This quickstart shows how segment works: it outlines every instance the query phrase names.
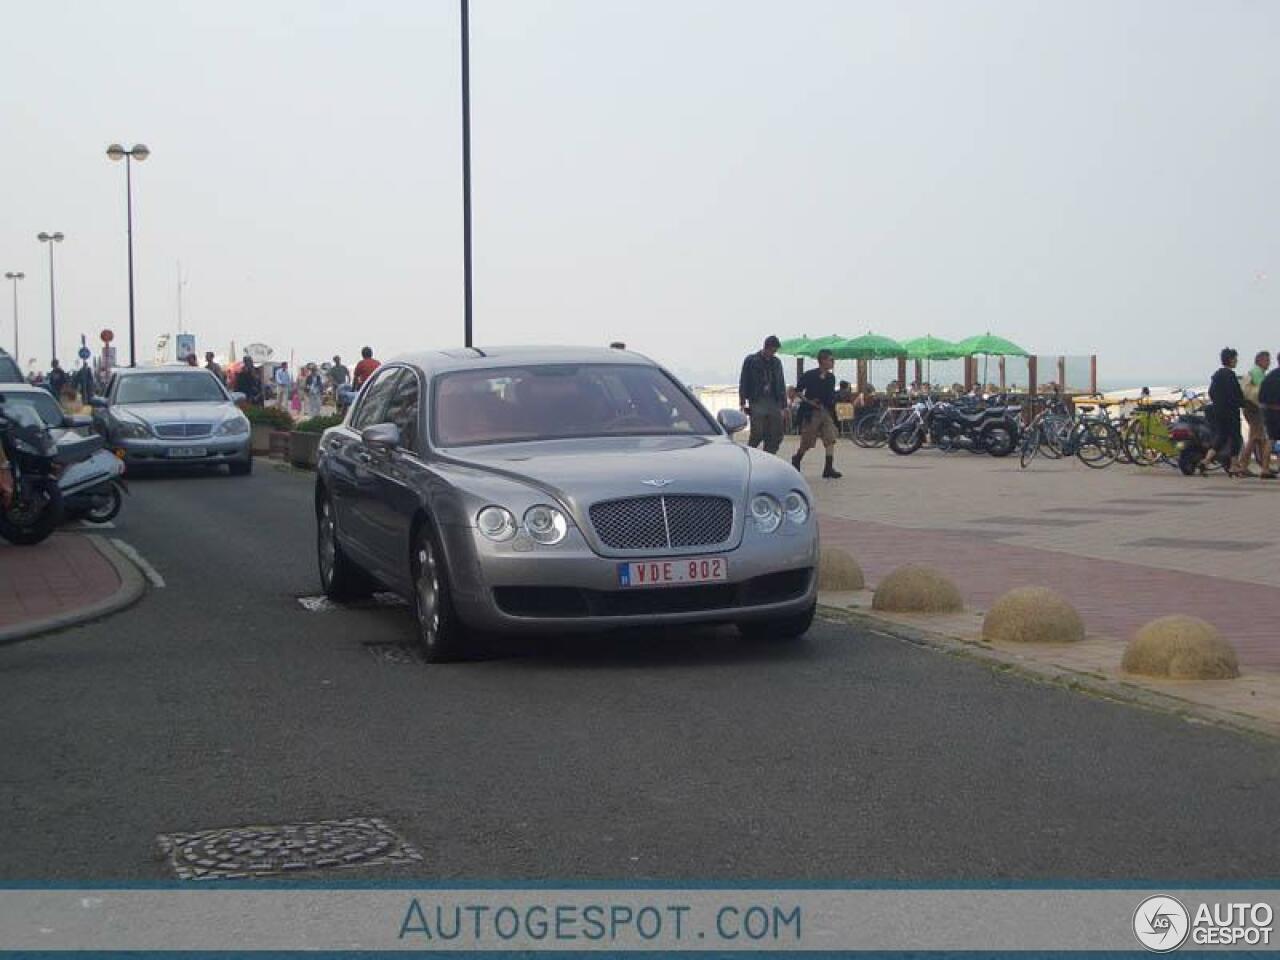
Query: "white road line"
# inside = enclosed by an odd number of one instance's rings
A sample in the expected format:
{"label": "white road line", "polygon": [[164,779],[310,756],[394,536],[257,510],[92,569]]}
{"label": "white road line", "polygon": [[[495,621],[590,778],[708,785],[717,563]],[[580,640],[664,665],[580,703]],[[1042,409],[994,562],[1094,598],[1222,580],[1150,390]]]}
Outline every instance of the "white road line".
{"label": "white road line", "polygon": [[86,530],[95,531],[106,529],[115,529],[115,524],[111,520],[104,523],[93,523],[85,519],[81,519],[77,528]]}
{"label": "white road line", "polygon": [[123,553],[137,566],[153,585],[159,588],[164,588],[166,584],[164,579],[156,569],[133,547],[122,540],[113,538],[110,542]]}

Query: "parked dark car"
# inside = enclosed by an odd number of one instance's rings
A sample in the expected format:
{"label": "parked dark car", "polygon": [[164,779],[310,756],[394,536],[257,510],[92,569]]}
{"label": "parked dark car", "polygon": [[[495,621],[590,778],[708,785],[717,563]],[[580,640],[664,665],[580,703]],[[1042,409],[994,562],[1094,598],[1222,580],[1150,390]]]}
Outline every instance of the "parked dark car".
{"label": "parked dark car", "polygon": [[368,594],[380,584],[413,600],[419,643],[429,661],[466,656],[475,632],[560,632],[622,626],[731,622],[746,634],[792,639],[808,630],[815,609],[818,536],[808,485],[790,463],[732,441],[747,419],[735,409],[713,418],[678,381],[651,360],[622,350],[505,348],[414,354],[383,365],[365,385],[344,423],[327,431],[321,442],[315,492],[320,576],[326,594],[340,600]]}
{"label": "parked dark car", "polygon": [[24,383],[25,381],[21,374],[20,369],[14,358],[1,348],[0,350],[0,383]]}

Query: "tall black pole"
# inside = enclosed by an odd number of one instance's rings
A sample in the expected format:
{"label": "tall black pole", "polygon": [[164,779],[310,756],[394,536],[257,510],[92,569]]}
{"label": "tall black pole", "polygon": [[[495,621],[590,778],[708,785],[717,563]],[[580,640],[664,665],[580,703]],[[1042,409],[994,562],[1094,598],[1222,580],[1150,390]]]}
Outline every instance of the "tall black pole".
{"label": "tall black pole", "polygon": [[461,50],[462,92],[463,199],[464,231],[464,301],[465,305],[464,328],[464,346],[470,348],[473,344],[473,319],[472,272],[470,134],[469,51],[469,27],[468,0],[461,0]]}
{"label": "tall black pole", "polygon": [[21,367],[21,362],[19,349],[18,326],[18,303],[17,286],[19,277],[12,277],[13,291],[13,301],[14,347],[13,360]]}
{"label": "tall black pole", "polygon": [[51,237],[48,242],[49,248],[50,302],[51,326],[51,361],[57,358],[56,335],[56,317],[54,271],[54,241]]}
{"label": "tall black pole", "polygon": [[127,226],[128,244],[129,333],[130,339],[130,367],[136,367],[136,344],[134,314],[134,282],[133,259],[132,228],[131,177],[131,154],[125,154],[126,170]]}

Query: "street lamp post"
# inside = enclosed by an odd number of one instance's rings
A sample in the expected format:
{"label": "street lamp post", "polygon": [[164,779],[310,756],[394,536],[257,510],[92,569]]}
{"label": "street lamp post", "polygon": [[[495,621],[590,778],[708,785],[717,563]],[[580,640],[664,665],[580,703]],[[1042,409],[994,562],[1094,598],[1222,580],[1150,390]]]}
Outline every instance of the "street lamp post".
{"label": "street lamp post", "polygon": [[111,144],[105,152],[114,163],[124,158],[126,166],[126,192],[128,255],[129,324],[130,342],[130,367],[136,367],[136,350],[132,226],[131,177],[131,161],[136,159],[140,162],[146,159],[151,151],[144,145],[138,144],[127,150],[121,144]]}
{"label": "street lamp post", "polygon": [[65,238],[62,232],[49,233],[41,232],[36,239],[43,243],[48,243],[49,247],[50,306],[51,344],[51,361],[57,358],[56,325],[56,305],[54,271],[54,244],[63,242]]}
{"label": "street lamp post", "polygon": [[470,140],[469,38],[469,17],[468,0],[461,0],[461,67],[462,115],[464,244],[464,346],[470,348],[473,344],[472,312],[473,308],[472,291],[471,185]]}
{"label": "street lamp post", "polygon": [[4,278],[13,282],[13,339],[14,347],[13,358],[16,363],[21,364],[19,351],[18,328],[18,299],[17,290],[18,282],[26,277],[22,272],[6,272]]}

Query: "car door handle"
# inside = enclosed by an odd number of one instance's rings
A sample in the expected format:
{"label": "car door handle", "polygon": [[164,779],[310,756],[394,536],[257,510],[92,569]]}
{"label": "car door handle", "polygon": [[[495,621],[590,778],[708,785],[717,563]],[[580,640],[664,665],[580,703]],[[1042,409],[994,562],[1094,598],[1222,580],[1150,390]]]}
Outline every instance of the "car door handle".
{"label": "car door handle", "polygon": [[355,460],[364,464],[370,464],[373,460],[372,454],[366,450],[357,450],[352,455]]}

